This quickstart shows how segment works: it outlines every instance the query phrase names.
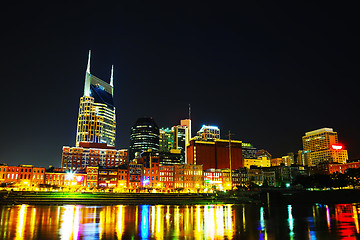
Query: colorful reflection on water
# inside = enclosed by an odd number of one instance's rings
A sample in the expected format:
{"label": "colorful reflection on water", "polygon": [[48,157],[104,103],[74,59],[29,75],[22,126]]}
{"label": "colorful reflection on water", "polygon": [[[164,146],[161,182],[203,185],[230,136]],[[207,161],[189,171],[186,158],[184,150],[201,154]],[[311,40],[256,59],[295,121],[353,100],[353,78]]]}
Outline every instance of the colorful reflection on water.
{"label": "colorful reflection on water", "polygon": [[0,239],[62,239],[66,240],[89,239],[240,239],[338,239],[359,239],[359,218],[360,204],[346,204],[326,205],[316,204],[314,205],[277,205],[272,207],[255,205],[187,205],[183,206],[153,205],[83,206],[76,205],[58,206],[32,206],[28,205],[0,206]]}

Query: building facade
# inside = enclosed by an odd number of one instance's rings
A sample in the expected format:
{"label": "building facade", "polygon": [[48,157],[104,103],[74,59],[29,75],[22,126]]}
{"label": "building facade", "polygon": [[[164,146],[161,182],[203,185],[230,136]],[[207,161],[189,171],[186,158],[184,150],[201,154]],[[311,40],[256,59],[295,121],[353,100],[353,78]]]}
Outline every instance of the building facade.
{"label": "building facade", "polygon": [[242,153],[243,159],[254,159],[258,158],[256,156],[257,149],[252,145],[253,144],[247,143],[242,142]]}
{"label": "building facade", "polygon": [[201,129],[198,132],[198,136],[199,140],[207,141],[210,140],[220,139],[220,129],[216,126],[211,126],[203,125]]}
{"label": "building facade", "polygon": [[17,188],[23,190],[32,190],[39,187],[39,185],[44,184],[45,168],[39,167],[35,167],[32,165],[24,165],[14,166],[0,165],[0,184],[8,185],[12,185]]}
{"label": "building facade", "polygon": [[116,124],[115,109],[113,99],[113,67],[111,70],[110,84],[96,77],[90,73],[90,51],[89,53],[88,64],[85,76],[84,94],[80,99],[76,139],[76,146],[79,146],[79,142],[104,143],[113,147],[115,146]]}
{"label": "building facade", "polygon": [[252,166],[261,167],[270,167],[271,165],[271,161],[265,157],[260,157],[256,159],[244,159],[244,167],[249,168]]}
{"label": "building facade", "polygon": [[305,133],[305,136],[302,137],[303,145],[303,149],[306,155],[307,161],[308,166],[315,166],[323,162],[327,162],[332,163],[334,162],[344,164],[348,159],[347,150],[344,150],[342,145],[338,143],[338,137],[337,132],[334,132],[332,128],[324,128]]}
{"label": "building facade", "polygon": [[131,128],[130,141],[129,152],[128,156],[130,161],[131,160],[138,156],[143,152],[150,151],[158,151],[160,146],[159,139],[160,141],[160,133],[159,128],[153,119],[154,118],[143,117],[145,118],[139,118],[136,122]]}
{"label": "building facade", "polygon": [[203,165],[203,169],[212,169],[210,168],[219,169],[230,169],[230,148],[231,150],[231,169],[238,169],[243,166],[242,151],[242,142],[235,140],[231,140],[231,145],[229,149],[229,140],[223,140],[219,139],[212,141],[200,141],[192,139],[187,149],[187,163],[190,164]]}
{"label": "building facade", "polygon": [[100,144],[88,143],[81,142],[79,147],[74,147],[64,146],[62,152],[62,160],[61,167],[65,169],[71,170],[84,169],[87,167],[98,167],[96,166],[105,167],[117,167],[126,163],[127,161],[127,149],[117,150],[104,144]]}

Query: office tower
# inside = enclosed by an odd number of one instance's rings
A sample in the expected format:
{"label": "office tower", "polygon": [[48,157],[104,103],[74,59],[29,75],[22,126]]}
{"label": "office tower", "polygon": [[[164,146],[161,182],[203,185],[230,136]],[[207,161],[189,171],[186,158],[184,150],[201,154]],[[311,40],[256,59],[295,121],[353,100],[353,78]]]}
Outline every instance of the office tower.
{"label": "office tower", "polygon": [[337,132],[334,132],[332,128],[323,128],[305,133],[305,136],[302,137],[303,145],[303,150],[307,156],[308,166],[315,166],[323,162],[327,162],[331,163],[333,162],[342,163],[346,163],[347,159],[348,159],[347,150],[343,150],[343,145],[338,143],[338,137]]}
{"label": "office tower", "polygon": [[256,154],[257,150],[252,144],[248,143],[246,143],[242,142],[242,153],[243,159],[256,159]]}
{"label": "office tower", "polygon": [[172,129],[166,128],[162,128],[158,131],[160,132],[159,145],[159,151],[164,152],[170,152],[170,150],[174,148],[174,132]]}
{"label": "office tower", "polygon": [[297,160],[297,165],[299,165],[303,166],[308,165],[307,155],[306,155],[304,150],[300,150],[298,151]]}
{"label": "office tower", "polygon": [[150,151],[159,151],[159,138],[160,134],[158,126],[152,118],[144,117],[138,119],[131,129],[130,139],[129,154],[129,160],[131,160],[143,152]]}
{"label": "office tower", "polygon": [[88,63],[85,78],[84,93],[80,100],[77,128],[76,143],[78,147],[80,142],[95,143],[104,143],[110,146],[115,146],[116,123],[115,116],[115,109],[113,101],[113,67],[111,70],[110,84],[96,77],[90,73],[90,62],[91,52],[89,51]]}
{"label": "office tower", "polygon": [[110,84],[96,77],[90,73],[90,64],[91,52],[89,51],[88,61],[85,76],[84,92],[80,100],[77,125],[76,143],[76,147],[63,146],[61,167],[66,169],[75,170],[84,169],[89,166],[116,167],[124,164],[127,157],[127,150],[115,150],[115,133],[116,128],[115,113],[115,109],[113,99],[113,66],[111,69]]}
{"label": "office tower", "polygon": [[159,150],[161,153],[161,160],[163,159],[169,162],[186,164],[186,147],[188,146],[190,138],[189,127],[191,127],[191,122],[189,119],[181,120],[180,125],[174,126],[171,129],[167,128],[161,128],[160,131],[160,141],[159,139],[160,145]]}
{"label": "office tower", "polygon": [[198,131],[198,135],[199,139],[207,141],[210,140],[220,139],[220,129],[216,126],[209,126],[203,125],[201,129]]}
{"label": "office tower", "polygon": [[186,147],[188,143],[187,144],[188,128],[185,126],[179,126],[179,125],[173,127],[174,135],[174,149],[178,150],[178,151],[181,155],[181,159],[182,163],[185,163]]}
{"label": "office tower", "polygon": [[295,164],[295,158],[294,153],[288,153],[287,155],[283,156],[282,157],[283,161],[286,167],[287,166],[292,166],[290,165]]}
{"label": "office tower", "polygon": [[187,138],[186,142],[187,141],[186,145],[188,145],[192,136],[191,131],[191,119],[183,119],[185,120],[181,120],[180,123],[181,126],[186,126],[188,130],[187,133],[186,140]]}

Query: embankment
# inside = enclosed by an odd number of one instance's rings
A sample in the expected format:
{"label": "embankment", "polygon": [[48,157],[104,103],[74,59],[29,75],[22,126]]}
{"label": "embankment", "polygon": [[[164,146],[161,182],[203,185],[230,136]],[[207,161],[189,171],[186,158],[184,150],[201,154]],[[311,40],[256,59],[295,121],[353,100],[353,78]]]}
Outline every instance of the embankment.
{"label": "embankment", "polygon": [[79,193],[57,192],[19,192],[14,191],[10,192],[1,192],[0,196],[1,204],[44,204],[49,205],[53,204],[60,205],[68,204],[91,205],[111,205],[124,204],[128,205],[135,204],[169,204],[174,205],[197,204],[217,204],[240,203],[250,203],[254,201],[251,193],[245,193],[240,196],[235,197],[235,196],[227,194],[220,195],[216,194],[196,194],[174,193]]}

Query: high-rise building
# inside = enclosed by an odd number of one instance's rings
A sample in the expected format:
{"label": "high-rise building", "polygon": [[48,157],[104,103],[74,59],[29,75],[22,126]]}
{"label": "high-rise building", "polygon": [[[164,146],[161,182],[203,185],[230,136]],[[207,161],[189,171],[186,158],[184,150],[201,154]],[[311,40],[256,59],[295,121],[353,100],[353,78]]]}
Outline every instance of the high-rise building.
{"label": "high-rise building", "polygon": [[301,165],[302,166],[308,165],[307,155],[306,155],[304,150],[299,150],[297,156],[297,165]]}
{"label": "high-rise building", "polygon": [[159,129],[153,118],[149,117],[144,117],[138,119],[131,129],[130,139],[129,154],[129,160],[131,160],[143,152],[150,151],[159,151],[159,140],[160,134]]}
{"label": "high-rise building", "polygon": [[282,156],[283,161],[286,167],[287,166],[292,166],[290,165],[295,164],[295,157],[294,153],[293,153],[289,152],[291,153],[286,154],[288,155]]}
{"label": "high-rise building", "polygon": [[348,157],[347,150],[344,150],[342,145],[338,143],[338,137],[337,132],[334,132],[332,128],[323,128],[305,133],[305,136],[302,137],[304,154],[306,154],[307,162],[308,166],[315,166],[323,162],[327,162],[331,163],[333,162],[342,163],[346,163]]}
{"label": "high-rise building", "polygon": [[191,119],[183,119],[185,120],[181,120],[180,123],[181,126],[186,126],[188,130],[187,131],[186,141],[186,145],[188,145],[190,141],[192,135],[191,134]]}
{"label": "high-rise building", "polygon": [[113,67],[111,70],[110,84],[96,77],[90,73],[90,62],[91,52],[89,51],[88,63],[85,78],[84,93],[80,100],[77,128],[76,143],[78,147],[80,142],[97,143],[105,143],[109,146],[115,146],[116,124],[115,109],[113,99]]}
{"label": "high-rise building", "polygon": [[220,129],[216,126],[209,126],[203,125],[201,129],[198,132],[198,137],[199,139],[207,141],[210,140],[220,139]]}
{"label": "high-rise building", "polygon": [[252,145],[253,144],[247,143],[242,142],[242,153],[243,159],[254,159],[258,158],[256,156],[257,149]]}
{"label": "high-rise building", "polygon": [[172,149],[174,148],[174,133],[172,129],[166,128],[162,128],[158,131],[160,132],[159,145],[159,151],[164,152],[168,152]]}
{"label": "high-rise building", "polygon": [[115,136],[116,132],[115,109],[113,98],[113,66],[111,69],[110,84],[96,77],[90,73],[90,62],[91,52],[89,51],[88,61],[85,76],[85,80],[83,96],[80,98],[80,102],[78,115],[76,141],[76,147],[63,146],[61,167],[65,169],[74,170],[84,169],[89,166],[96,167],[117,167],[124,163],[127,158],[127,150],[115,150]]}
{"label": "high-rise building", "polygon": [[[159,139],[160,145],[159,150],[165,159],[170,159],[176,161],[173,163],[180,161],[180,163],[185,164],[186,162],[186,147],[188,146],[190,139],[190,134],[191,120],[187,119],[181,121],[180,125],[174,126],[171,129],[167,128],[161,128],[160,131],[160,141]],[[175,155],[179,155],[178,157]]]}

